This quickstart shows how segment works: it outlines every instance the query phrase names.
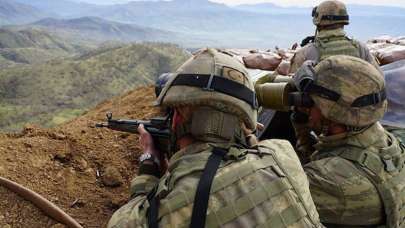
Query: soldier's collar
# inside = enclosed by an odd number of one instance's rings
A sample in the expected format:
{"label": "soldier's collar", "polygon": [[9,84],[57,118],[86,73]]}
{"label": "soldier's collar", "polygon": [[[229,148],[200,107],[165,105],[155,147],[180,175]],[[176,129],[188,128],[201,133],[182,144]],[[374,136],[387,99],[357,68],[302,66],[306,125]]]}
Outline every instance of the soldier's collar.
{"label": "soldier's collar", "polygon": [[348,145],[364,148],[367,148],[371,146],[383,147],[387,145],[387,137],[384,129],[379,122],[378,122],[360,132],[352,133],[344,133],[336,135],[330,136],[319,136],[319,143],[314,146],[318,151],[323,149]]}
{"label": "soldier's collar", "polygon": [[187,154],[192,154],[200,152],[210,147],[211,146],[207,143],[201,142],[196,142],[178,151],[171,157],[169,162],[169,166],[171,166],[171,164],[176,162],[182,158],[180,157],[182,157]]}
{"label": "soldier's collar", "polygon": [[324,30],[318,31],[317,35],[316,36],[316,37],[321,38],[323,38],[335,36],[346,36],[346,33],[343,28],[336,28],[338,29]]}

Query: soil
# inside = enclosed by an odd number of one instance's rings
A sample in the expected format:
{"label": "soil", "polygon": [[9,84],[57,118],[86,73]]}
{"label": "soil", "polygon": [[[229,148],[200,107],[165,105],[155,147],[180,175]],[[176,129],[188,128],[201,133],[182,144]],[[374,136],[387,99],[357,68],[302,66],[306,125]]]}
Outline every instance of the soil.
{"label": "soil", "polygon": [[[0,176],[7,178],[35,191],[54,203],[74,218],[85,227],[105,227],[112,213],[126,202],[129,191],[128,187],[137,170],[137,160],[140,153],[137,141],[137,135],[118,132],[107,129],[94,128],[95,123],[105,121],[105,112],[112,111],[115,118],[146,119],[158,115],[158,110],[151,105],[155,98],[153,87],[142,87],[116,98],[102,103],[79,118],[52,129],[45,129],[28,124],[20,134],[0,134]],[[8,190],[0,187],[0,227],[65,227],[50,219],[34,206]]]}

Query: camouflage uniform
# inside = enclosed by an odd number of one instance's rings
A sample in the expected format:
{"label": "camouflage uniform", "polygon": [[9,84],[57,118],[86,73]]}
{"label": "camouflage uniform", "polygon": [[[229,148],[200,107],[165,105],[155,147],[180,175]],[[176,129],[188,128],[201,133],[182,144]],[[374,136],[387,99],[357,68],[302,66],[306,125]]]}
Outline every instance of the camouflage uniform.
{"label": "camouflage uniform", "polygon": [[[226,52],[210,49],[206,49],[199,52],[182,66],[164,88],[158,100],[163,106],[176,107],[180,105],[194,105],[197,109],[193,111],[190,123],[185,123],[179,131],[176,126],[175,132],[177,139],[185,132],[193,136],[196,142],[178,151],[171,157],[168,171],[161,179],[148,175],[140,175],[133,180],[131,189],[132,199],[114,214],[107,227],[149,227],[153,204],[150,198],[159,200],[157,220],[159,227],[191,227],[196,196],[211,157],[215,155],[215,150],[221,148],[227,152],[215,174],[209,193],[208,207],[204,227],[322,227],[309,191],[308,181],[293,148],[286,140],[271,140],[262,142],[253,148],[245,145],[243,132],[240,136],[240,123],[242,122],[250,129],[254,129],[256,124],[256,107],[231,91],[221,92],[215,81],[220,80],[222,85],[234,82],[245,86],[237,90],[238,94],[243,91],[249,95],[249,99],[256,99],[245,89],[254,90],[244,66]],[[197,85],[198,81],[205,77],[210,77],[208,88],[201,89]]]}
{"label": "camouflage uniform", "polygon": [[312,16],[314,25],[317,26],[317,32],[314,38],[314,42],[307,45],[296,53],[291,62],[290,72],[293,73],[307,60],[311,60],[317,62],[319,62],[328,57],[335,55],[346,55],[358,57],[370,63],[378,69],[380,68],[374,57],[370,53],[367,47],[356,40],[348,38],[343,29],[344,26],[349,24],[349,16],[346,7],[344,3],[336,0],[328,0],[323,2],[318,6],[313,9]]}
{"label": "camouflage uniform", "polygon": [[[348,129],[346,133],[329,136],[325,133],[320,133],[319,143],[315,145],[316,151],[311,157],[312,161],[304,166],[309,179],[311,192],[322,222],[328,227],[361,227],[376,226],[397,228],[405,226],[405,171],[404,167],[405,157],[405,152],[404,148],[393,135],[384,130],[378,120],[382,118],[387,108],[384,79],[382,74],[370,64],[358,58],[347,56],[333,56],[319,63],[314,69],[314,77],[315,90],[308,89],[307,91],[324,118],[335,123],[343,124]],[[295,80],[301,77],[297,74]],[[332,98],[338,94],[338,99]]]}
{"label": "camouflage uniform", "polygon": [[357,156],[355,152],[363,150],[373,154],[374,157],[379,157],[380,149],[390,147],[388,138],[393,136],[387,134],[379,123],[377,123],[360,134],[352,135],[346,134],[328,137],[321,137],[319,143],[315,146],[317,151],[312,157],[313,162],[311,162],[304,167],[310,181],[310,189],[323,223],[329,227],[327,224],[339,224],[343,227],[358,225],[360,226],[380,225],[384,223],[385,219],[384,205],[380,198],[379,192],[373,181],[365,172],[366,168],[361,168],[359,163],[353,160],[350,156]]}
{"label": "camouflage uniform", "polygon": [[[315,38],[315,42],[308,44],[299,50],[297,52],[291,60],[291,64],[290,73],[296,72],[299,67],[307,60],[312,60],[318,62],[332,55],[336,55],[340,54],[349,55],[353,56],[358,57],[370,63],[379,69],[379,65],[374,57],[366,46],[360,42],[346,37],[346,34],[342,28],[330,30],[322,30],[318,32]],[[330,45],[331,47],[323,53],[321,52],[319,47],[323,45],[325,47]]]}
{"label": "camouflage uniform", "polygon": [[[211,192],[206,223],[206,227],[321,227],[316,210],[309,192],[307,179],[301,167],[298,159],[292,147],[287,141],[277,140],[269,140],[260,143],[261,157],[257,151],[242,150],[232,147],[230,153],[234,158],[230,160],[223,162],[215,177]],[[203,143],[192,145],[176,153],[171,159],[168,173],[160,180],[150,176],[138,176],[133,180],[131,189],[133,197],[130,202],[117,211],[110,220],[109,227],[147,227],[146,213],[149,206],[146,195],[152,189],[155,184],[160,184],[156,194],[160,197],[159,219],[160,217],[159,227],[189,227],[195,191],[202,170],[211,152],[212,145]]]}
{"label": "camouflage uniform", "polygon": [[401,143],[405,144],[405,128],[396,127],[390,126],[384,126],[384,127],[387,131],[391,133],[398,138],[398,139]]}
{"label": "camouflage uniform", "polygon": [[[323,2],[313,10],[313,22],[317,27],[317,32],[314,38],[314,42],[305,46],[295,54],[291,61],[290,73],[295,73],[303,63],[308,60],[314,61],[317,63],[331,56],[338,55],[345,55],[357,57],[371,63],[377,70],[381,71],[378,63],[376,59],[365,45],[356,40],[348,38],[342,26],[349,24],[349,16],[345,4],[336,0],[329,0]],[[297,142],[296,147],[303,161],[308,161],[308,156],[306,155],[313,153],[313,141],[305,123],[299,123],[293,120],[292,122],[296,133]]]}

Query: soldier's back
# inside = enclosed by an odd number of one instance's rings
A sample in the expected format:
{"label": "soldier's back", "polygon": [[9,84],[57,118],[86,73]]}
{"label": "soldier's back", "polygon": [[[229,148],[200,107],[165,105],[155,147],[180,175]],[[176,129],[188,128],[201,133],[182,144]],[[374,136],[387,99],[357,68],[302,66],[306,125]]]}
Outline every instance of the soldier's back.
{"label": "soldier's back", "polygon": [[[230,149],[227,160],[222,164],[215,177],[212,185],[206,222],[206,227],[322,227],[309,191],[309,186],[306,176],[292,147],[287,141],[277,140],[267,140],[262,142],[258,150]],[[193,206],[193,201],[201,173],[211,152],[209,145],[199,152],[184,154],[173,167],[169,174],[162,180],[160,189],[167,189],[157,193],[160,197],[159,224],[163,227],[189,227]]]}

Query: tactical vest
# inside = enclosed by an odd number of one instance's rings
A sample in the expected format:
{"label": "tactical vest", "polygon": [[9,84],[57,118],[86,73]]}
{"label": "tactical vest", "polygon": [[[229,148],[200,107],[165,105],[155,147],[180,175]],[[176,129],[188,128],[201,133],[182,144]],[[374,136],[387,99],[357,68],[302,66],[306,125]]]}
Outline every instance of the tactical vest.
{"label": "tactical vest", "polygon": [[319,57],[318,62],[319,62],[331,56],[338,55],[345,55],[352,56],[360,58],[361,57],[360,50],[360,45],[358,42],[343,35],[338,35],[340,36],[319,37],[315,37],[315,45],[319,53]]}
{"label": "tactical vest", "polygon": [[387,126],[384,126],[385,129],[389,132],[395,136],[396,136],[400,143],[405,144],[405,129],[403,128]]}
{"label": "tactical vest", "polygon": [[[265,223],[259,225],[258,227],[287,227],[307,217],[311,224],[307,224],[307,227],[321,227],[320,223],[313,219],[315,208],[307,208],[303,202],[304,200],[296,190],[297,186],[294,184],[289,175],[289,170],[284,170],[280,164],[279,160],[274,154],[273,150],[265,147],[258,147],[258,149],[240,149],[232,147],[226,150],[219,148],[214,148],[209,157],[207,162],[201,162],[188,167],[178,167],[163,177],[154,192],[148,196],[150,207],[147,214],[149,227],[154,228],[158,227],[158,222],[164,217],[180,209],[185,210],[184,208],[191,204],[194,198],[191,219],[187,218],[179,225],[175,227],[220,227],[236,219],[261,204],[288,192],[295,192],[295,194],[290,194],[291,197],[298,197],[300,203],[292,203],[281,212],[270,216]],[[264,183],[258,188],[252,189],[243,196],[227,203],[224,207],[216,207],[210,211],[207,210],[209,196],[232,185],[246,177],[262,169],[270,168],[278,177],[277,179],[268,183]],[[196,172],[202,172],[197,188],[190,191],[184,192],[170,196],[170,199],[164,199],[174,187],[175,183],[182,178]],[[224,168],[217,176],[207,179],[207,176],[215,175],[219,167]],[[209,188],[202,192],[200,186],[208,183]],[[258,158],[256,159],[243,162],[249,156],[254,156]],[[239,164],[227,170],[228,166],[235,163]],[[202,152],[195,156],[206,156],[207,153]],[[202,157],[201,161],[206,161],[206,157]],[[226,153],[218,153],[218,150]],[[217,162],[220,157],[219,163],[212,165]],[[199,217],[195,217],[197,213]]]}
{"label": "tactical vest", "polygon": [[386,225],[381,227],[394,228],[405,227],[405,171],[404,167],[405,159],[405,147],[392,135],[388,133],[389,139],[391,143],[388,147],[379,149],[372,147],[368,148],[352,147],[345,147],[332,153],[335,155],[354,162],[358,168],[364,172],[364,173],[375,186],[379,193],[384,205],[386,217]]}

